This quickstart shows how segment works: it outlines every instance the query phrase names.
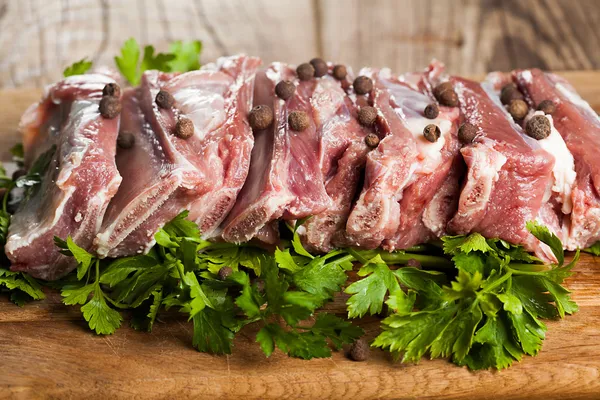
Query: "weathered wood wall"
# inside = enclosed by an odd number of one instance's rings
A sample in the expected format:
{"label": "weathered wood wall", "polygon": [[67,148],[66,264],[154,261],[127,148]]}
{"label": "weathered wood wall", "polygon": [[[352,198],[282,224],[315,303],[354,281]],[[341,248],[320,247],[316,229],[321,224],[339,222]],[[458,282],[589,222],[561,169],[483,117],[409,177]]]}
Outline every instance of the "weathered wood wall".
{"label": "weathered wood wall", "polygon": [[356,68],[364,65],[388,66],[398,71],[420,69],[433,57],[444,60],[452,73],[473,75],[496,69],[508,69],[518,67],[537,67],[556,70],[594,69],[600,66],[600,0],[229,0],[0,0],[0,87],[39,86],[57,79],[66,65],[86,56],[99,63],[112,64],[112,59],[125,39],[131,36],[164,50],[168,42],[177,39],[202,39],[206,45],[202,58],[205,62],[222,55],[244,52],[261,56],[265,62],[280,60],[297,63],[319,55],[332,60],[349,63]]}

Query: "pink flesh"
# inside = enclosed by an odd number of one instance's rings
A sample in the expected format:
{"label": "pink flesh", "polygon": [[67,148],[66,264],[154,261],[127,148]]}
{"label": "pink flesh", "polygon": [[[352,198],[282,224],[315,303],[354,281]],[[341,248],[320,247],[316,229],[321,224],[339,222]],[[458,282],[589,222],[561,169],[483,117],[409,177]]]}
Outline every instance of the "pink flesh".
{"label": "pink flesh", "polygon": [[[580,97],[568,82],[557,76],[536,69],[525,71],[513,71],[513,78],[532,106],[537,106],[542,100],[552,100],[556,106],[556,111],[552,114],[554,125],[564,140],[575,161],[576,179],[572,194],[573,206],[570,219],[570,227],[566,244],[568,249],[585,248],[600,240],[600,164],[598,160],[598,148],[600,148],[600,120],[597,115]],[[571,94],[572,99],[559,90],[558,85]],[[576,98],[580,103],[573,102],[572,98]]]}
{"label": "pink flesh", "polygon": [[[274,95],[274,87],[281,80],[295,80],[294,68],[276,62],[266,70],[257,74],[255,88],[255,105],[269,105],[274,111],[274,122],[271,128],[261,131],[255,132],[255,146],[252,152],[252,160],[248,177],[235,205],[223,225],[223,238],[228,241],[235,242],[247,241],[256,236],[266,224],[278,218],[292,220],[323,212],[331,203],[324,184],[319,159],[319,149],[323,126],[329,120],[320,115],[328,105],[323,103],[317,108],[310,102],[315,91],[325,90],[336,96],[334,90],[329,83],[323,87],[330,78],[323,78],[319,80],[299,81],[294,96],[285,102]],[[292,131],[287,124],[288,115],[292,111],[303,111],[309,116],[310,124],[308,128],[301,132]]]}
{"label": "pink flesh", "polygon": [[21,124],[24,134],[24,142],[29,166],[43,152],[55,145],[57,150],[42,180],[41,185],[30,199],[24,203],[13,217],[6,246],[6,252],[15,271],[24,271],[35,277],[51,280],[59,278],[76,267],[74,259],[63,256],[58,252],[53,240],[55,235],[65,240],[68,235],[81,247],[90,250],[94,236],[98,231],[108,203],[118,189],[121,179],[115,164],[115,146],[119,125],[119,117],[111,120],[100,116],[98,109],[103,87],[114,80],[103,75],[91,74],[70,77],[51,87],[42,101],[29,109],[23,117]]}
{"label": "pink flesh", "polygon": [[[124,118],[122,131],[133,133],[136,139],[134,148],[119,150],[117,164],[125,182],[110,206],[101,232],[96,239],[99,255],[115,257],[145,252],[152,246],[155,232],[184,209],[190,210],[190,218],[198,222],[204,236],[210,236],[229,210],[246,177],[253,140],[251,132],[246,120],[252,97],[253,76],[259,63],[259,59],[243,56],[220,59],[217,65],[207,65],[200,70],[178,75],[150,71],[145,73],[140,88],[126,92],[124,104]],[[195,134],[186,140],[172,134],[179,115],[190,118],[194,124]],[[166,90],[175,97],[174,109],[159,109],[154,100],[160,89]]]}
{"label": "pink flesh", "polygon": [[[459,96],[461,110],[466,121],[478,127],[479,134],[474,143],[462,148],[461,152],[466,163],[468,170],[459,202],[458,211],[449,224],[449,229],[458,234],[478,232],[487,237],[500,238],[512,243],[522,244],[545,260],[552,257],[526,229],[526,221],[537,220],[544,206],[544,195],[551,184],[554,157],[539,147],[536,141],[526,136],[519,127],[509,118],[497,99],[490,98],[479,83],[460,78],[451,79]],[[498,166],[498,170],[490,170],[494,165]]]}

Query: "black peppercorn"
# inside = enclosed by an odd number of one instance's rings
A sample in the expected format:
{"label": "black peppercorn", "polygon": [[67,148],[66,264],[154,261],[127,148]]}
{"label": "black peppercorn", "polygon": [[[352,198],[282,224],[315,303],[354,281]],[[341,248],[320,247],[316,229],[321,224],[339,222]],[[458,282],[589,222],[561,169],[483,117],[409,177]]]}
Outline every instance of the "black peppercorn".
{"label": "black peppercorn", "polygon": [[439,108],[437,104],[435,103],[431,103],[426,106],[424,110],[424,116],[429,119],[434,119],[438,117],[439,113]]}
{"label": "black peppercorn", "polygon": [[550,135],[551,131],[551,126],[549,120],[544,116],[540,115],[536,115],[531,118],[527,121],[525,132],[531,137],[537,140],[545,139]]}
{"label": "black peppercorn", "polygon": [[315,76],[315,70],[313,66],[309,63],[303,63],[298,66],[296,70],[299,79],[303,81],[307,81],[311,79]]}
{"label": "black peppercorn", "polygon": [[465,123],[460,126],[460,127],[458,131],[458,138],[461,143],[466,144],[472,143],[475,138],[477,135],[477,128],[473,125],[469,123]]}
{"label": "black peppercorn", "polygon": [[549,100],[544,100],[538,104],[537,110],[543,111],[545,114],[549,115],[553,114],[556,110],[556,106],[553,101]]}
{"label": "black peppercorn", "polygon": [[272,125],[274,117],[272,109],[266,105],[260,105],[254,107],[250,112],[248,118],[250,126],[254,130],[263,130],[268,128]]}
{"label": "black peppercorn", "polygon": [[354,80],[353,85],[354,90],[357,94],[361,95],[369,93],[373,88],[373,84],[372,80],[368,77],[364,76],[359,76]]}
{"label": "black peppercorn", "polygon": [[295,130],[293,131],[301,132],[307,129],[310,125],[310,121],[308,116],[305,112],[301,111],[291,111],[288,117],[288,122],[290,129]]}
{"label": "black peppercorn", "polygon": [[99,107],[100,114],[105,118],[112,119],[116,117],[120,114],[121,110],[121,103],[119,98],[111,96],[103,96],[100,102]]}
{"label": "black peppercorn", "polygon": [[343,80],[346,78],[347,74],[347,70],[345,66],[343,65],[335,65],[333,69],[332,73],[335,79],[339,80]]}
{"label": "black peppercorn", "polygon": [[319,58],[313,58],[310,62],[310,63],[313,67],[315,71],[314,76],[317,77],[321,77],[327,74],[328,70],[328,68],[327,64],[323,59]]}
{"label": "black peppercorn", "polygon": [[102,92],[103,96],[109,96],[120,97],[121,93],[120,87],[118,84],[114,83],[110,83],[106,85],[105,86]]}
{"label": "black peppercorn", "polygon": [[135,137],[131,132],[123,131],[125,132],[120,132],[117,139],[117,144],[119,148],[125,149],[129,149],[133,147],[135,143]]}
{"label": "black peppercorn", "polygon": [[296,88],[294,84],[290,81],[280,81],[275,87],[275,92],[278,97],[284,100],[287,100],[293,96],[296,90]]}
{"label": "black peppercorn", "polygon": [[365,142],[368,147],[372,148],[376,148],[378,145],[380,141],[379,137],[375,134],[371,133],[366,136],[365,137]]}
{"label": "black peppercorn", "polygon": [[451,83],[452,82],[445,82],[440,84],[434,88],[433,93],[439,103],[445,106],[454,107],[458,105],[458,97]]}
{"label": "black peppercorn", "polygon": [[377,111],[374,107],[368,106],[364,106],[366,107],[361,107],[358,113],[358,120],[362,126],[372,126],[375,122],[377,118]]}
{"label": "black peppercorn", "polygon": [[509,83],[502,87],[500,94],[500,99],[503,105],[508,105],[514,100],[523,100],[523,96],[514,83]]}
{"label": "black peppercorn", "polygon": [[358,339],[351,346],[348,354],[351,360],[356,361],[366,361],[369,357],[370,353],[370,349],[368,343],[363,339]]}
{"label": "black peppercorn", "polygon": [[521,120],[525,118],[529,110],[527,103],[523,100],[516,99],[511,101],[509,105],[508,110],[512,117],[516,120]]}
{"label": "black peppercorn", "polygon": [[190,119],[186,117],[180,116],[176,124],[175,131],[175,135],[182,139],[188,139],[194,135],[194,124]]}
{"label": "black peppercorn", "polygon": [[220,268],[218,272],[218,279],[222,281],[226,280],[233,272],[233,269],[230,267],[226,266],[221,268]]}
{"label": "black peppercorn", "polygon": [[169,109],[173,106],[175,101],[173,97],[169,92],[162,90],[160,90],[157,94],[155,100],[155,101],[158,106],[159,107],[163,109]]}
{"label": "black peppercorn", "polygon": [[438,126],[433,124],[429,124],[424,128],[423,133],[424,137],[430,142],[434,143],[438,140],[441,134],[441,132]]}

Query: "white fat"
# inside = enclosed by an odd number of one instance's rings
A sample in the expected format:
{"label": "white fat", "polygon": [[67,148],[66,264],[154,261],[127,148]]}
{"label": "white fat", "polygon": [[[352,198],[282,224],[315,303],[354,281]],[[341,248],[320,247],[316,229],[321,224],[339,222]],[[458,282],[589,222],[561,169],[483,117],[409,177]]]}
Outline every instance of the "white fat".
{"label": "white fat", "polygon": [[525,70],[520,74],[520,78],[526,83],[530,84],[533,82],[533,78],[532,74],[530,70]]}
{"label": "white fat", "polygon": [[540,115],[544,116],[549,120],[551,127],[551,133],[547,138],[537,141],[543,149],[554,156],[555,162],[553,169],[553,179],[552,192],[556,194],[556,198],[562,205],[561,211],[565,214],[571,213],[572,207],[572,190],[576,177],[576,173],[574,167],[574,159],[562,137],[554,126],[552,116],[546,115],[541,111],[537,111],[528,115],[528,119],[536,115]]}
{"label": "white fat", "polygon": [[329,79],[321,79],[315,89],[310,99],[311,106],[313,110],[313,114],[317,126],[322,125],[336,115],[338,110],[344,103],[345,97],[345,93],[337,82]]}
{"label": "white fat", "polygon": [[225,104],[225,100],[222,93],[218,93],[210,87],[188,87],[179,89],[173,93],[178,109],[193,121],[196,133],[203,136],[207,133],[212,131],[224,123],[226,119]]}
{"label": "white fat", "polygon": [[74,218],[75,222],[79,222],[78,223],[82,221],[83,220],[83,216],[82,216],[81,212],[78,212]]}

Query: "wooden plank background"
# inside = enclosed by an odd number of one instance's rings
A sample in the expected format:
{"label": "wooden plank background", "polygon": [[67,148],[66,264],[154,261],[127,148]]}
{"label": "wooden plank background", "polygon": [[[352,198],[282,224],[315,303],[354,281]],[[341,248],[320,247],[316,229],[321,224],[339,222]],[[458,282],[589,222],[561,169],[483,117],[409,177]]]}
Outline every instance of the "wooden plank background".
{"label": "wooden plank background", "polygon": [[262,57],[265,62],[277,60],[298,63],[318,55],[330,60],[348,63],[355,68],[362,66],[388,66],[399,72],[423,68],[434,57],[444,60],[453,74],[474,75],[497,69],[506,70],[519,67],[536,67],[555,70],[583,70],[600,68],[600,0],[193,0],[0,0],[0,87],[38,87],[58,79],[65,66],[86,56],[98,63],[112,65],[112,59],[125,39],[132,37],[165,51],[170,41],[178,39],[201,39],[205,46],[201,61],[208,62],[222,55],[244,52]]}

